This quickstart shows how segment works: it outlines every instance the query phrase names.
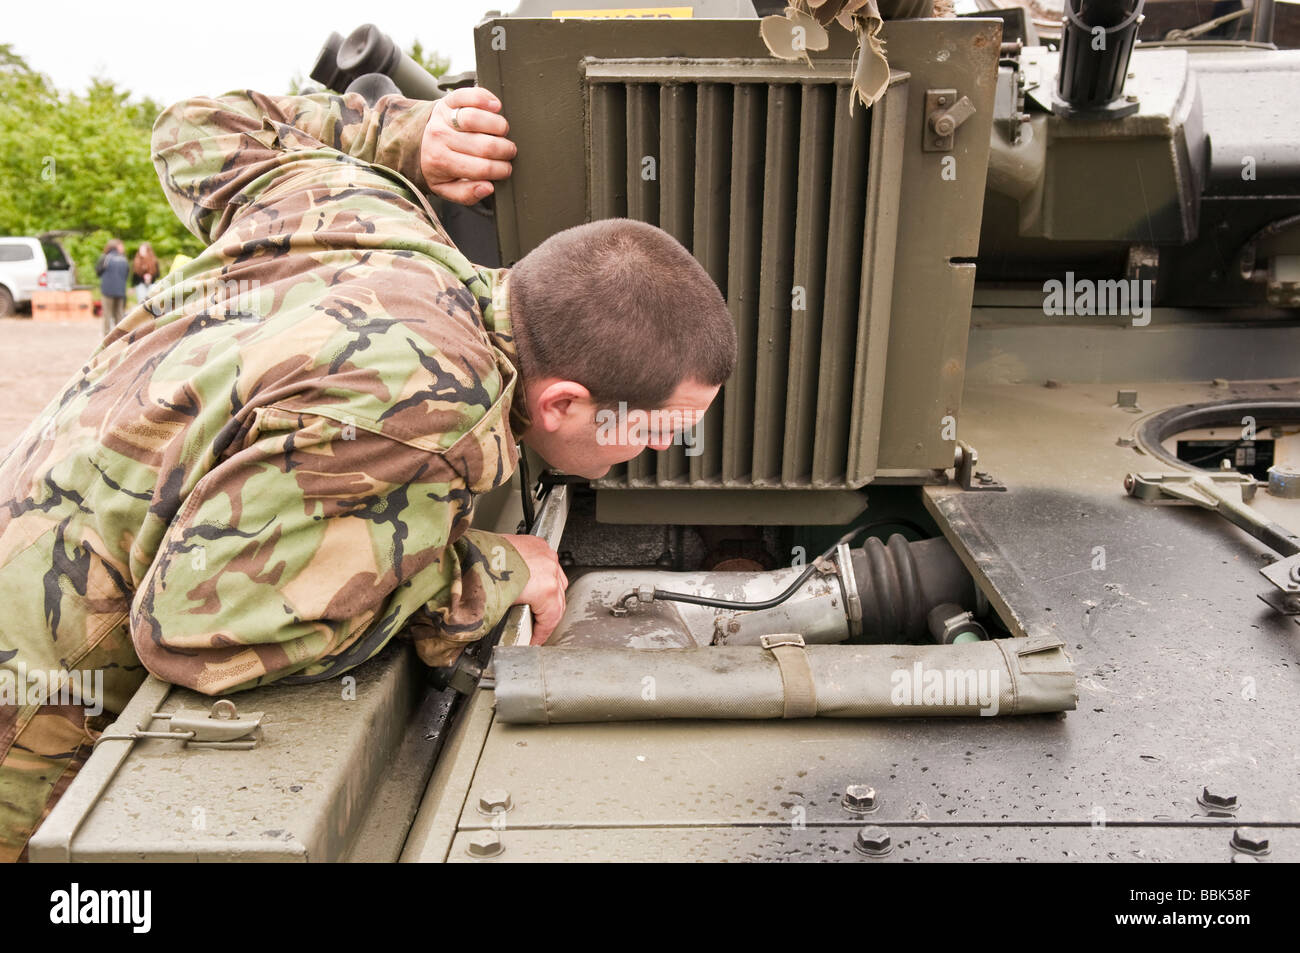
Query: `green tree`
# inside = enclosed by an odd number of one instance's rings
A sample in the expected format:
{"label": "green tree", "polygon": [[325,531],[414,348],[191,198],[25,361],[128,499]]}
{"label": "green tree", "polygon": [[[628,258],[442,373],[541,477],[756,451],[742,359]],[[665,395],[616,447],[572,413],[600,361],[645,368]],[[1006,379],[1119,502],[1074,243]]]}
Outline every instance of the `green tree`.
{"label": "green tree", "polygon": [[436,78],[440,77],[447,73],[450,67],[450,58],[442,55],[434,50],[425,50],[417,37],[405,53],[427,70],[430,74]]}
{"label": "green tree", "polygon": [[78,281],[95,284],[93,266],[109,237],[120,237],[132,254],[140,242],[149,241],[165,266],[176,253],[196,254],[203,247],[174,216],[160,188],[150,154],[150,132],[161,106],[148,98],[137,100],[108,79],[96,78],[83,94],[58,91],[45,76],[35,71],[7,44],[0,44],[0,235],[34,235],[46,231],[77,230],[63,241],[78,268]]}

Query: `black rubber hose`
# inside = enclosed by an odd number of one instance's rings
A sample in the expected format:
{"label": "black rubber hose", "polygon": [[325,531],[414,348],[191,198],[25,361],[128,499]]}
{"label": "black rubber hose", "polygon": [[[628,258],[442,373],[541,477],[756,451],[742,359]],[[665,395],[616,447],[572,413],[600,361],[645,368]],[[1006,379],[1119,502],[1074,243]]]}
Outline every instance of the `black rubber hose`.
{"label": "black rubber hose", "polygon": [[909,543],[901,534],[895,534],[885,545],[877,539],[868,539],[861,549],[853,551],[853,565],[858,587],[864,636],[870,640],[889,641],[917,641],[925,638],[928,626],[927,615],[936,604],[951,603],[968,610],[976,607],[975,583],[951,545],[941,537]]}
{"label": "black rubber hose", "polygon": [[748,602],[720,599],[687,593],[654,590],[653,596],[655,600],[680,602],[717,608],[756,611],[775,607],[791,598],[817,570],[819,561],[830,557],[840,545],[846,544],[862,532],[863,527],[847,533],[818,557],[809,563],[802,574],[785,590],[776,596],[762,602]]}

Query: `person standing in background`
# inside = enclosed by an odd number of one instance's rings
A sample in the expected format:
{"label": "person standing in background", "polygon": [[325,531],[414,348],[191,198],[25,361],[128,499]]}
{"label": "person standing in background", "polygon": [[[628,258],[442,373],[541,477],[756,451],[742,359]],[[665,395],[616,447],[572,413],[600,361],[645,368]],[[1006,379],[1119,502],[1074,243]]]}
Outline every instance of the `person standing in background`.
{"label": "person standing in background", "polygon": [[102,329],[105,338],[124,317],[127,280],[130,266],[125,256],[123,243],[118,239],[111,239],[96,264],[96,273],[101,279],[102,313]]}
{"label": "person standing in background", "polygon": [[159,262],[149,243],[143,242],[132,260],[132,284],[135,288],[138,302],[142,302],[148,297],[152,285],[159,276]]}

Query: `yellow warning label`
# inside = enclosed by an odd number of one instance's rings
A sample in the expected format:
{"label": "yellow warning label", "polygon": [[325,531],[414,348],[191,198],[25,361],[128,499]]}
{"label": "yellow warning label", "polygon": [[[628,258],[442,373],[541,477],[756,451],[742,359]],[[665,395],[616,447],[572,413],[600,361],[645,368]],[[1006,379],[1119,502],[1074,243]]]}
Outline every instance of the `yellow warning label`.
{"label": "yellow warning label", "polygon": [[688,6],[671,7],[628,8],[595,10],[575,9],[553,10],[551,16],[555,18],[567,17],[574,18],[692,18],[693,7]]}

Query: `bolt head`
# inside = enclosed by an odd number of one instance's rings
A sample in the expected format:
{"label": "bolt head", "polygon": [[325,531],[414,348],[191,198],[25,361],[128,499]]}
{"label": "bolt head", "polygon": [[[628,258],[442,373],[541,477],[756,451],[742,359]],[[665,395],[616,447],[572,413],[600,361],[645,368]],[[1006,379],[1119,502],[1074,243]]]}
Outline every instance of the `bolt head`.
{"label": "bolt head", "polygon": [[469,839],[466,852],[473,857],[484,858],[496,856],[504,850],[500,837],[494,831],[480,831],[472,835]]}
{"label": "bolt head", "polygon": [[868,813],[876,810],[879,805],[877,794],[873,787],[860,784],[847,785],[842,801],[842,806],[847,810],[854,813]]}
{"label": "bolt head", "polygon": [[955,124],[951,117],[944,116],[936,120],[934,124],[934,130],[937,135],[942,136],[947,136],[952,134],[955,129]]}
{"label": "bolt head", "polygon": [[478,807],[480,813],[490,816],[510,810],[513,805],[509,793],[503,789],[490,789],[483,792],[480,797]]}
{"label": "bolt head", "polygon": [[872,856],[882,856],[889,853],[892,849],[892,841],[888,832],[884,828],[873,826],[860,828],[855,841],[855,847],[859,852]]}
{"label": "bolt head", "polygon": [[1256,828],[1241,827],[1234,830],[1231,842],[1231,846],[1236,850],[1255,855],[1269,853],[1269,839],[1264,831]]}
{"label": "bolt head", "polygon": [[1238,806],[1238,797],[1221,789],[1213,789],[1205,787],[1199,800],[1202,806],[1213,809],[1231,811],[1235,811]]}

